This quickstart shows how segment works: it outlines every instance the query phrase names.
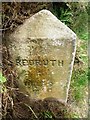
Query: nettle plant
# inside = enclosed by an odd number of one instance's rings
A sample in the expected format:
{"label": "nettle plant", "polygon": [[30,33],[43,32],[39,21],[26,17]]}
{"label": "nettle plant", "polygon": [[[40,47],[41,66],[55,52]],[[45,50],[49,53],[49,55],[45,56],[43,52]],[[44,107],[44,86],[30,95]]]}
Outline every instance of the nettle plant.
{"label": "nettle plant", "polygon": [[1,74],[3,73],[0,73],[0,83],[1,87],[0,88],[0,92],[2,93],[6,91],[6,88],[4,84],[6,82],[6,78]]}

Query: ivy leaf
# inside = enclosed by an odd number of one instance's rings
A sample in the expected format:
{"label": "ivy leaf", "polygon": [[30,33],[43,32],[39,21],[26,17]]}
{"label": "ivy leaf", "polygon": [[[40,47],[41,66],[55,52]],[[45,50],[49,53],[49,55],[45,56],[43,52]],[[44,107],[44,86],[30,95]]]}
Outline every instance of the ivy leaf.
{"label": "ivy leaf", "polygon": [[2,83],[6,82],[6,79],[3,75],[2,77],[2,73],[0,73],[0,83]]}

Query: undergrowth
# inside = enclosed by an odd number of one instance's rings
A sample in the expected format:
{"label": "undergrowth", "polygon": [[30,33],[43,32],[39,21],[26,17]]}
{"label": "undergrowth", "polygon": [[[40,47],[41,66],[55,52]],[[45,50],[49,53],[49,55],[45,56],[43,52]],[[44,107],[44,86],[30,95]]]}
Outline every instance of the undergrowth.
{"label": "undergrowth", "polygon": [[84,92],[88,85],[88,61],[87,50],[88,40],[87,42],[88,38],[88,10],[87,12],[88,3],[76,2],[66,2],[66,4],[64,3],[63,2],[64,6],[64,8],[62,4],[62,6],[60,6],[56,4],[54,4],[53,14],[59,18],[57,19],[59,19],[69,27],[75,32],[77,36],[80,40],[77,41],[79,41],[79,45],[77,45],[76,57],[75,58],[75,63],[72,76],[71,84],[70,88],[72,96],[74,100],[74,101],[79,102],[79,101],[83,101],[83,98],[85,94]]}
{"label": "undergrowth", "polygon": [[76,52],[77,56],[75,56],[79,59],[79,63],[77,60],[75,64],[74,63],[73,75],[72,73],[71,87],[72,95],[74,100],[78,102],[81,101],[83,101],[83,97],[84,97],[86,93],[85,92],[87,91],[88,87],[88,64],[87,49],[87,41],[81,41],[80,45],[78,46],[77,47],[77,54]]}

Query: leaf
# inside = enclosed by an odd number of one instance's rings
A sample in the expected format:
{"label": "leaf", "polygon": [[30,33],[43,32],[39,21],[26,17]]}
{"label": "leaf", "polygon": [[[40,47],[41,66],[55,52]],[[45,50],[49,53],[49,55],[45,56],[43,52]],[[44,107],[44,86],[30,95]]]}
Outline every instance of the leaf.
{"label": "leaf", "polygon": [[2,83],[6,82],[6,79],[3,75],[2,77],[2,73],[0,73],[0,83]]}
{"label": "leaf", "polygon": [[6,87],[3,85],[0,91],[0,93],[6,93],[7,91]]}

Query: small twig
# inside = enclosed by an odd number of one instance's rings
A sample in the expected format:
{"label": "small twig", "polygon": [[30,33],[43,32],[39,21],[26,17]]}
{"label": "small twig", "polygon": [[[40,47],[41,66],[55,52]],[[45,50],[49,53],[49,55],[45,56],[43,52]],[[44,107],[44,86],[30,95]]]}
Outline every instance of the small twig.
{"label": "small twig", "polygon": [[14,103],[12,98],[8,95],[8,98],[11,103],[12,107],[13,110],[13,107]]}
{"label": "small twig", "polygon": [[29,105],[25,104],[32,112],[36,119],[38,119],[37,115],[35,113]]}
{"label": "small twig", "polygon": [[0,31],[4,31],[10,29],[10,27],[2,29],[0,29]]}
{"label": "small twig", "polygon": [[6,87],[12,91],[13,90],[19,90],[19,88],[14,88],[13,86],[13,88],[8,86]]}

